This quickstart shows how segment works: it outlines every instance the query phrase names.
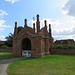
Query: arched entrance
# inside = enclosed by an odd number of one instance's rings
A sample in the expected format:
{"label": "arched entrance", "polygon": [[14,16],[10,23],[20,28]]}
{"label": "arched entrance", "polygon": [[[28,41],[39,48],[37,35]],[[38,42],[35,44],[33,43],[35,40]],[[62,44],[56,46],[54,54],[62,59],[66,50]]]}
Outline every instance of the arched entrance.
{"label": "arched entrance", "polygon": [[31,42],[28,38],[24,38],[26,39],[23,39],[22,44],[22,56],[27,57],[31,57]]}

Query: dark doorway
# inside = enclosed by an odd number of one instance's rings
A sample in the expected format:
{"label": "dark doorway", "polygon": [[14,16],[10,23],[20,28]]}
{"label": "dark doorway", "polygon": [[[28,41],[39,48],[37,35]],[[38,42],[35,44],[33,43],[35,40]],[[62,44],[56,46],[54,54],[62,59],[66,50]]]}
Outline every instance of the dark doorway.
{"label": "dark doorway", "polygon": [[25,38],[22,42],[22,49],[25,50],[31,50],[31,41],[27,38]]}
{"label": "dark doorway", "polygon": [[23,39],[22,44],[22,56],[27,57],[31,57],[31,42],[28,38],[24,38],[26,39]]}

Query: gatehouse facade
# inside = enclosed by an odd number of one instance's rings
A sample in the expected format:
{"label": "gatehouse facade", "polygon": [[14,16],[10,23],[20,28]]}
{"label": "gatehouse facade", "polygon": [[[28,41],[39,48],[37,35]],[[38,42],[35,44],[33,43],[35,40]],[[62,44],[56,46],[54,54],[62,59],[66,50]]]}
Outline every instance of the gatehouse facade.
{"label": "gatehouse facade", "polygon": [[[33,28],[29,27],[27,24],[27,19],[25,19],[25,24],[23,29],[18,33],[17,28],[17,22],[15,22],[14,34],[13,43],[13,55],[19,56],[30,57],[34,57],[39,58],[43,56],[44,55],[49,55],[50,53],[49,49],[50,47],[52,51],[53,47],[53,39],[51,33],[51,26],[49,23],[49,31],[48,33],[47,26],[47,22],[45,19],[44,24],[45,24],[43,28],[40,29],[40,26],[39,15],[37,15],[37,19],[36,23],[37,24],[33,23]],[[35,27],[36,24],[36,29]]]}

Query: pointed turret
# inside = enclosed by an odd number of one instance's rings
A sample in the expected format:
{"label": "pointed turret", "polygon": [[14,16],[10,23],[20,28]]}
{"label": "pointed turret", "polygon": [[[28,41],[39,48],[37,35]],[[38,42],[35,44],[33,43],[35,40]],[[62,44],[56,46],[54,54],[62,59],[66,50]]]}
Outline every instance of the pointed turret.
{"label": "pointed turret", "polygon": [[27,25],[27,19],[25,19],[25,23],[24,27],[28,26]]}
{"label": "pointed turret", "polygon": [[40,25],[39,18],[39,14],[37,14],[37,20],[36,25],[37,29],[37,33],[40,32]]}
{"label": "pointed turret", "polygon": [[45,19],[44,23],[45,21],[45,28],[47,32],[47,21]]}
{"label": "pointed turret", "polygon": [[35,23],[33,23],[33,28],[35,34]]}
{"label": "pointed turret", "polygon": [[51,24],[49,24],[49,36],[52,37],[51,30]]}
{"label": "pointed turret", "polygon": [[14,34],[15,35],[17,35],[17,22],[15,22]]}

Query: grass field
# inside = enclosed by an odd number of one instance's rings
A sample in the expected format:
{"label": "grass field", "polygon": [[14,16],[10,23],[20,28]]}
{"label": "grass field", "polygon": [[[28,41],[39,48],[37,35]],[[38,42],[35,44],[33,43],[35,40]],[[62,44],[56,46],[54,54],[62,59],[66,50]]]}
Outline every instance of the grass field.
{"label": "grass field", "polygon": [[16,57],[17,56],[13,56],[12,53],[8,52],[0,52],[0,60],[3,59],[7,59]]}
{"label": "grass field", "polygon": [[49,56],[45,56],[42,58],[35,59],[31,58],[27,58],[19,61],[17,61],[11,64],[10,65],[7,70],[8,74],[9,75],[75,75],[75,55],[47,55]]}

